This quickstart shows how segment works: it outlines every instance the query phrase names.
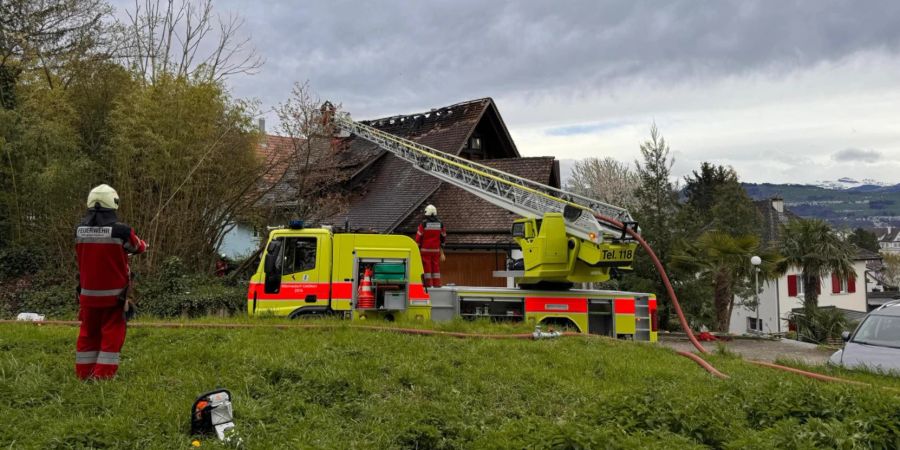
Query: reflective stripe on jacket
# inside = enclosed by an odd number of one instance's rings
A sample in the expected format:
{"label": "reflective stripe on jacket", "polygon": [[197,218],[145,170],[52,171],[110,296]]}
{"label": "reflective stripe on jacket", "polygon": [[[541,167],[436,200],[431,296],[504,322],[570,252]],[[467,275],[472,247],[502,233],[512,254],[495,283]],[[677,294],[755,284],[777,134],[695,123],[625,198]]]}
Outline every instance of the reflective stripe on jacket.
{"label": "reflective stripe on jacket", "polygon": [[423,251],[432,250],[438,250],[443,247],[446,237],[446,230],[442,223],[436,218],[429,217],[419,225],[415,239],[417,244]]}
{"label": "reflective stripe on jacket", "polygon": [[80,226],[76,227],[76,252],[79,270],[79,299],[82,306],[91,307],[107,307],[116,305],[129,284],[128,253],[142,253],[146,248],[145,242],[138,237],[130,226],[117,222],[114,211],[108,210],[99,211],[91,210]]}

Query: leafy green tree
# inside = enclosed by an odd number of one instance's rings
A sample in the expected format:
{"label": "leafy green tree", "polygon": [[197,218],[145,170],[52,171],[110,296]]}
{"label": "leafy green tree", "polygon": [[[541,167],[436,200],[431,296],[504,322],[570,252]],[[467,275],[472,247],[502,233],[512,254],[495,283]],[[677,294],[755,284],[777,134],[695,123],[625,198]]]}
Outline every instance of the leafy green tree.
{"label": "leafy green tree", "polygon": [[736,236],[747,234],[758,234],[761,221],[760,215],[752,200],[741,185],[737,174],[731,167],[717,166],[704,162],[699,171],[693,171],[691,176],[684,177],[685,187],[683,191],[685,202],[679,213],[678,228],[687,236],[697,236],[709,230],[716,230]]}
{"label": "leafy green tree", "polygon": [[263,169],[254,151],[259,137],[247,104],[231,99],[218,83],[174,77],[160,77],[151,85],[139,84],[122,98],[109,119],[110,144],[101,152],[104,170],[90,184],[106,182],[117,189],[122,199],[121,213],[150,244],[153,251],[139,261],[152,269],[166,257],[177,256],[190,267],[211,267],[218,247],[228,226],[239,212],[252,207],[258,198],[255,188]]}
{"label": "leafy green tree", "polygon": [[781,234],[780,251],[783,257],[778,266],[778,272],[783,274],[792,268],[799,269],[804,289],[804,308],[810,317],[814,315],[818,305],[818,290],[822,279],[832,274],[844,281],[856,276],[853,264],[855,249],[853,245],[838,236],[827,222],[817,219],[794,219],[784,226]]}
{"label": "leafy green tree", "polygon": [[739,286],[745,285],[753,274],[753,267],[750,263],[751,256],[758,255],[764,260],[760,268],[764,277],[772,273],[779,258],[776,253],[759,249],[759,237],[752,234],[737,236],[718,231],[707,231],[693,242],[683,241],[671,259],[674,267],[694,273],[699,277],[708,280],[713,286],[713,305],[715,313],[714,331],[728,332],[733,305],[734,294]]}
{"label": "leafy green tree", "polygon": [[[670,155],[670,148],[654,123],[650,129],[650,139],[641,144],[642,161],[635,161],[639,182],[635,194],[637,207],[633,211],[633,215],[640,225],[642,235],[662,261],[666,261],[669,257],[672,245],[672,226],[677,209],[677,191],[671,179],[671,168],[674,162]],[[638,252],[634,264],[634,271],[623,278],[620,287],[627,289],[656,292],[660,307],[659,312],[661,324],[665,327],[669,320],[671,306],[665,288],[648,255],[643,252]]]}
{"label": "leafy green tree", "polygon": [[671,243],[671,223],[677,210],[677,189],[670,179],[674,159],[670,157],[670,148],[654,123],[650,129],[650,139],[642,144],[640,148],[643,161],[636,161],[637,172],[640,183],[636,190],[636,196],[639,207],[634,213],[639,219],[647,239],[658,251],[666,253]]}
{"label": "leafy green tree", "polygon": [[880,251],[880,248],[877,236],[873,232],[860,228],[856,228],[852,234],[848,238],[849,242],[859,247],[876,253]]}
{"label": "leafy green tree", "polygon": [[730,183],[736,183],[738,180],[736,172],[731,168],[723,166],[717,166],[707,162],[702,162],[699,171],[692,171],[692,175],[684,177],[685,185],[683,192],[686,198],[686,204],[698,210],[710,210],[713,206],[715,202],[715,192],[718,187]]}

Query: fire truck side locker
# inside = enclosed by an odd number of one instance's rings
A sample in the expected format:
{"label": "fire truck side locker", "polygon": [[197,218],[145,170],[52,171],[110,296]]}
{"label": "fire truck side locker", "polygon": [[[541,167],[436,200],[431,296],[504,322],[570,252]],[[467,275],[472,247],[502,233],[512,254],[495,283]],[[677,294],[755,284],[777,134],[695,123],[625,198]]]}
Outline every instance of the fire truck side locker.
{"label": "fire truck side locker", "polygon": [[441,288],[430,288],[428,292],[430,296],[431,306],[431,317],[433,321],[438,322],[450,321],[459,315],[459,298],[456,290],[451,287],[443,287]]}

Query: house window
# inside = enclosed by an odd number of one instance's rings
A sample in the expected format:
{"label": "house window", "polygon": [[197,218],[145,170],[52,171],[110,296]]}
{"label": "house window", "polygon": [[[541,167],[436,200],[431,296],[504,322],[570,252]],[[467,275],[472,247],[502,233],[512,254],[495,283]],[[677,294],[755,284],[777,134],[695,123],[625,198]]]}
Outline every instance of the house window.
{"label": "house window", "polygon": [[804,283],[801,277],[797,277],[797,292],[798,296],[800,296],[804,295],[805,289]]}
{"label": "house window", "polygon": [[763,323],[762,319],[757,319],[753,317],[747,317],[747,330],[749,331],[762,332],[762,323]]}
{"label": "house window", "polygon": [[853,293],[856,291],[855,287],[855,277],[852,276],[847,279],[840,279],[837,275],[832,274],[831,287],[832,285],[832,293],[835,294]]}

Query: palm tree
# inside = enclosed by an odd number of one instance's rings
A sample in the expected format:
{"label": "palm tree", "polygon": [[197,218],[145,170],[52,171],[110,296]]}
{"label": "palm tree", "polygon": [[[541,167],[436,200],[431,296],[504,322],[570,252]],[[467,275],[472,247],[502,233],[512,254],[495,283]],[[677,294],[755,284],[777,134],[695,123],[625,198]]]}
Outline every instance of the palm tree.
{"label": "palm tree", "polygon": [[832,274],[842,280],[848,280],[856,274],[853,265],[855,249],[853,245],[840,239],[827,222],[817,219],[796,219],[783,226],[780,241],[780,251],[784,258],[778,266],[778,273],[783,274],[793,267],[800,270],[804,290],[803,307],[811,315],[818,305],[818,300],[820,280]]}
{"label": "palm tree", "polygon": [[682,242],[679,249],[671,260],[675,268],[685,270],[702,277],[710,279],[714,287],[713,303],[716,317],[714,327],[715,331],[724,332],[728,331],[732,311],[735,288],[741,283],[747,282],[754,273],[750,260],[753,255],[761,256],[763,263],[760,267],[762,277],[772,273],[779,259],[777,253],[770,251],[760,251],[758,236],[752,234],[736,236],[714,230],[704,233],[693,243]]}

